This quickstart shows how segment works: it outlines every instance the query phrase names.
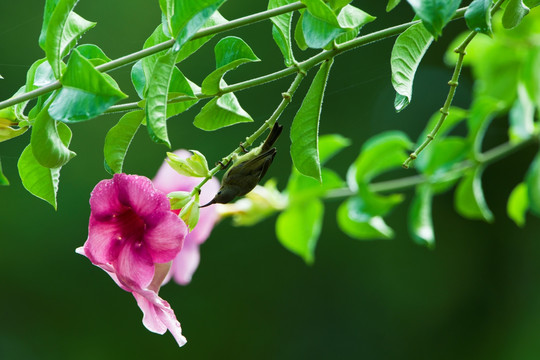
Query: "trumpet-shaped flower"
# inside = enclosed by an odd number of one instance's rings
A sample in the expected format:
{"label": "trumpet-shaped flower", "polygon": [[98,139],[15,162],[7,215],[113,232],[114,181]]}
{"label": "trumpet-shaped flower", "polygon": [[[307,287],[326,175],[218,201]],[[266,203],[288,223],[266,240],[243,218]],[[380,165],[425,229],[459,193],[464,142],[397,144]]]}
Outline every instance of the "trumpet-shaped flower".
{"label": "trumpet-shaped flower", "polygon": [[[182,250],[173,261],[170,274],[176,282],[182,285],[186,285],[190,283],[192,277],[200,262],[200,256],[199,247],[209,236],[218,218],[219,217],[214,206],[200,209],[200,215],[198,223],[192,231],[186,236]],[[154,186],[158,189],[166,193],[177,191],[191,191],[202,180],[199,178],[190,177],[179,174],[175,171],[164,161],[153,180]],[[201,203],[207,203],[212,199],[219,189],[219,183],[216,178],[212,178],[201,189],[200,199]],[[174,154],[181,158],[188,158],[191,154],[185,150],[177,150]]]}
{"label": "trumpet-shaped flower", "polygon": [[91,262],[106,271],[121,288],[132,293],[144,314],[143,323],[151,331],[162,334],[169,329],[181,347],[186,342],[174,313],[169,304],[158,296],[158,290],[167,274],[171,262],[181,250],[187,231],[186,225],[170,209],[170,205],[166,195],[154,188],[150,180],[144,177],[133,175],[117,174],[110,180],[104,180],[97,184],[92,192],[90,200],[91,211],[88,238],[83,247],[78,249],[77,252],[88,257]]}

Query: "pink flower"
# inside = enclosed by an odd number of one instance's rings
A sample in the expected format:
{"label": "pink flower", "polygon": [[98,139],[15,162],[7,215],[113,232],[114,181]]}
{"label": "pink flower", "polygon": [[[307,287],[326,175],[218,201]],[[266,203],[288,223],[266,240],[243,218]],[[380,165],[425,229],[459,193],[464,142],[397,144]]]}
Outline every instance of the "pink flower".
{"label": "pink flower", "polygon": [[[218,218],[218,215],[214,206],[200,209],[200,218],[195,228],[186,236],[182,250],[174,260],[172,266],[170,275],[178,283],[182,285],[186,285],[190,283],[193,275],[199,264],[200,260],[199,246],[208,238]],[[192,191],[195,186],[200,183],[201,179],[181,175],[176,172],[164,161],[153,180],[154,186],[158,189],[166,193],[177,191]],[[219,182],[214,177],[201,188],[200,200],[201,204],[205,204],[212,199],[219,189]],[[188,158],[191,154],[185,150],[178,150],[174,153],[182,158]]]}
{"label": "pink flower", "polygon": [[90,197],[91,212],[88,238],[83,247],[79,248],[77,252],[89,258],[92,263],[106,271],[121,288],[132,293],[143,313],[143,323],[150,331],[162,334],[168,329],[181,347],[186,341],[181,332],[181,328],[170,305],[158,296],[158,290],[167,274],[171,262],[181,250],[188,229],[183,221],[170,211],[169,201],[165,194],[155,189],[150,180],[141,176],[121,174],[115,174],[112,180],[104,180],[97,184]]}

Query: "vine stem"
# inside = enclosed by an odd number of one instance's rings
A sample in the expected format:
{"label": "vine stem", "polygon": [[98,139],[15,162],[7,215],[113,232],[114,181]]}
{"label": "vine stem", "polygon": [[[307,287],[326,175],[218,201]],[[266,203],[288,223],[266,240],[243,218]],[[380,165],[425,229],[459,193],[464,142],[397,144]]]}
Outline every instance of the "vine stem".
{"label": "vine stem", "polygon": [[[462,176],[463,172],[479,164],[488,165],[501,159],[527,146],[539,141],[538,136],[533,136],[529,138],[516,143],[511,142],[507,142],[497,146],[479,155],[477,161],[465,160],[456,164],[453,169],[445,173],[451,178],[458,178]],[[419,174],[398,179],[376,182],[370,185],[370,190],[379,193],[394,192],[409,189],[421,184],[426,183],[430,181],[429,177]],[[346,198],[357,194],[348,188],[339,188],[328,192],[324,198],[328,199]]]}
{"label": "vine stem", "polygon": [[[371,33],[337,45],[333,49],[324,51],[304,61],[300,62],[293,66],[265,75],[259,77],[223,87],[217,96],[232,92],[243,90],[270,82],[295,74],[300,69],[307,72],[310,69],[320,63],[343,53],[368,44],[398,35],[411,26],[420,22],[420,20],[405,23]],[[105,113],[120,112],[139,109],[138,102],[133,102],[110,107]],[[171,100],[170,103],[180,102],[193,100],[193,97],[185,96],[180,96]],[[453,20],[462,18],[467,8],[462,8],[457,10]],[[194,96],[199,100],[216,96],[214,95],[208,95],[201,93],[196,93]]]}
{"label": "vine stem", "polygon": [[[472,31],[458,47],[454,49],[454,52],[458,54],[458,59],[456,63],[452,77],[448,84],[450,87],[447,97],[443,106],[439,111],[441,113],[440,117],[435,126],[420,146],[410,154],[408,158],[402,163],[403,168],[408,169],[410,165],[418,156],[433,140],[449,114],[450,109],[458,84],[459,77],[463,66],[463,61],[466,54],[466,48],[478,33],[477,31]],[[500,0],[492,7],[491,12],[492,14],[497,11],[505,0]]]}
{"label": "vine stem", "polygon": [[[299,1],[290,4],[257,13],[233,20],[226,23],[213,26],[198,31],[190,40],[201,38],[207,36],[216,34],[262,21],[282,14],[287,13],[304,8],[304,4]],[[175,38],[153,46],[127,55],[98,66],[95,68],[101,72],[105,72],[119,68],[141,59],[172,47],[175,42]],[[14,105],[43,95],[62,87],[61,81],[56,81],[40,88],[0,102],[0,110]]]}
{"label": "vine stem", "polygon": [[291,103],[293,95],[306,75],[305,71],[298,71],[294,80],[286,92],[282,93],[282,100],[276,109],[270,117],[250,136],[233,151],[228,155],[221,159],[220,164],[216,165],[202,181],[192,190],[192,195],[200,191],[201,187],[217,173],[223,168],[221,164],[228,164],[233,158],[241,153],[246,148],[252,145],[265,131],[273,126],[279,118],[287,106]]}

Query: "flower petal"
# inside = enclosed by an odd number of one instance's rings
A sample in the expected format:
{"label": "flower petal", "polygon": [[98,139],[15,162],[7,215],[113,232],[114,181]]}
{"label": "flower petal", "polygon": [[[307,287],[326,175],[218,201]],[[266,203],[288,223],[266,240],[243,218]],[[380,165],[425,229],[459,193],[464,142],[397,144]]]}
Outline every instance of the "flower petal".
{"label": "flower petal", "polygon": [[187,243],[187,241],[182,250],[178,255],[173,262],[171,270],[174,279],[178,284],[183,285],[188,285],[191,281],[193,275],[199,264],[200,260],[199,245],[193,242]]}
{"label": "flower petal", "polygon": [[124,207],[120,202],[118,198],[118,191],[114,179],[103,180],[98,183],[93,190],[90,197],[90,202],[91,212],[97,219],[107,219],[114,214],[121,211]]}
{"label": "flower petal", "polygon": [[152,219],[159,218],[161,212],[170,211],[170,204],[168,199],[165,194],[155,188],[152,183],[148,178],[142,176],[121,174],[115,174],[114,179],[118,192],[119,201],[124,205],[130,207],[139,216],[144,218],[145,222],[150,218]]}
{"label": "flower petal", "polygon": [[122,245],[121,234],[121,229],[115,224],[108,221],[99,221],[92,212],[89,221],[88,238],[84,245],[85,254],[94,265],[104,264],[113,262],[118,256],[118,254]]}
{"label": "flower petal", "polygon": [[[119,281],[115,273],[115,271],[113,267],[109,264],[105,264],[99,265],[93,264],[105,271],[113,280],[119,287],[126,291],[131,292],[134,290],[127,287]],[[80,247],[75,250],[78,254],[88,257],[88,256],[85,251],[84,247]]]}
{"label": "flower petal", "polygon": [[151,255],[153,262],[158,263],[165,263],[173,260],[180,251],[187,233],[187,227],[183,221],[172,212],[168,211],[161,216],[156,224],[148,225],[145,232],[144,239],[145,246]]}
{"label": "flower petal", "polygon": [[154,265],[150,255],[144,244],[127,240],[123,243],[116,261],[112,263],[119,281],[130,289],[146,289],[154,277]]}
{"label": "flower petal", "polygon": [[187,341],[182,334],[181,326],[169,304],[164,300],[159,297],[156,293],[150,290],[141,290],[143,291],[134,292],[133,294],[137,302],[143,313],[143,325],[149,330],[156,333],[163,334],[168,329],[176,340],[179,346],[183,346]]}

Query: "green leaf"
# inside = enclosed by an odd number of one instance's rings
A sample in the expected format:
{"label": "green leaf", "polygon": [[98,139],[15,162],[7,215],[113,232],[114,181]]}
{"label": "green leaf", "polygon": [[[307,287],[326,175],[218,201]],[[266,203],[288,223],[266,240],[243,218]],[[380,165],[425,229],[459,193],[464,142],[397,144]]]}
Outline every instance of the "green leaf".
{"label": "green leaf", "polygon": [[528,198],[529,206],[531,210],[536,216],[540,216],[540,153],[536,155],[528,170],[525,180],[527,187]]}
{"label": "green leaf", "polygon": [[321,172],[322,178],[323,179],[322,184],[318,181],[310,177],[300,174],[294,167],[289,179],[286,190],[289,198],[289,203],[294,205],[325,196],[330,190],[342,188],[345,186],[345,182],[340,177],[337,173],[330,169],[323,168]]}
{"label": "green leaf", "polygon": [[305,12],[306,11],[302,12],[301,13],[299,20],[298,20],[295,28],[294,37],[298,47],[302,50],[304,50],[308,49],[308,46],[305,39],[302,27],[303,20]]}
{"label": "green leaf", "polygon": [[56,168],[64,165],[76,155],[74,152],[68,149],[60,135],[60,131],[64,131],[69,133],[69,139],[71,139],[71,130],[66,126],[62,126],[49,115],[47,106],[37,115],[32,129],[31,140],[32,149],[34,157],[41,166],[49,168]]}
{"label": "green leaf", "polygon": [[91,44],[83,44],[76,48],[79,52],[79,54],[90,61],[92,65],[97,66],[111,61],[111,59],[104,53],[102,49],[95,45]]}
{"label": "green leaf", "polygon": [[390,12],[392,10],[399,4],[401,0],[388,0],[387,6],[386,8],[386,12]]}
{"label": "green leaf", "polygon": [[4,186],[8,186],[9,185],[9,181],[5,175],[3,174],[2,170],[1,161],[0,163],[0,185]]}
{"label": "green leaf", "polygon": [[198,222],[200,214],[199,203],[199,194],[197,191],[194,195],[181,210],[178,216],[185,222],[191,232],[194,229]]}
{"label": "green leaf", "polygon": [[442,34],[442,30],[446,24],[450,21],[461,3],[461,0],[407,0],[412,7],[416,14],[421,20],[427,30],[436,38]]}
{"label": "green leaf", "polygon": [[96,25],[96,23],[87,21],[72,11],[78,0],[47,0],[45,7],[44,21],[39,41],[40,45],[43,49],[52,68],[56,78],[60,78],[62,69],[61,65],[61,61],[76,44],[76,42],[81,35]]}
{"label": "green leaf", "polygon": [[[303,13],[301,30],[303,33],[303,37],[306,45],[310,48],[318,49],[323,48],[345,31],[340,28],[336,17],[336,25],[323,20],[313,15],[308,11]],[[334,13],[328,8],[330,12]]]}
{"label": "green leaf", "polygon": [[171,205],[171,210],[176,210],[181,209],[192,199],[192,195],[190,191],[175,191],[167,194],[168,199],[169,198]]}
{"label": "green leaf", "polygon": [[[469,116],[469,112],[466,110],[455,106],[451,106],[448,111],[448,115],[443,123],[439,129],[437,133],[437,138],[441,138],[443,137]],[[427,136],[434,128],[439,120],[441,116],[440,111],[436,111],[430,118],[424,130],[418,138],[415,146],[417,147],[420,146]],[[429,151],[429,147],[423,151]]]}
{"label": "green leaf", "polygon": [[[290,35],[292,18],[293,12],[283,14],[270,18],[273,24],[272,33],[273,38],[283,55],[285,64],[288,67],[295,63],[291,45],[291,33]],[[293,3],[293,0],[270,0],[268,6],[269,10],[289,4]]]}
{"label": "green leaf", "polygon": [[353,0],[329,0],[328,3],[333,11],[337,13],[340,10],[351,2]]}
{"label": "green leaf", "polygon": [[[354,39],[358,34],[362,27],[368,23],[374,21],[376,18],[363,11],[362,10],[351,5],[345,5],[340,11],[337,17],[339,23],[341,28],[345,30],[345,32],[337,36],[334,40],[336,44],[338,44]],[[333,44],[328,44],[325,48],[326,50],[330,50]]]}
{"label": "green leaf", "polygon": [[346,138],[339,134],[327,134],[319,137],[319,155],[320,163],[323,164],[332,158],[333,156],[346,147],[350,146],[351,142],[348,138]]}
{"label": "green leaf", "polygon": [[[56,211],[57,205],[56,196],[58,189],[60,171],[61,167],[53,168],[48,168],[41,165],[34,157],[31,143],[24,150],[21,155],[18,162],[18,168],[23,186],[33,195],[46,201],[52,205]],[[71,132],[67,126],[62,123],[58,123],[58,132],[64,146],[68,148],[71,138]]]}
{"label": "green leaf", "polygon": [[247,112],[243,109],[241,107],[236,97],[233,93],[227,93],[220,97],[216,97],[209,101],[201,110],[194,120],[194,125],[199,128],[206,131],[211,131],[243,122],[253,122],[253,120]]}
{"label": "green leaf", "polygon": [[159,58],[156,63],[149,82],[146,106],[145,105],[147,126],[150,137],[154,142],[164,144],[170,148],[170,143],[168,137],[166,119],[167,121],[167,99],[172,76],[175,65],[176,53],[169,51]]}
{"label": "green leaf", "polygon": [[434,39],[427,31],[423,25],[420,23],[411,26],[397,38],[391,53],[392,84],[397,93],[394,106],[398,112],[404,109],[411,102],[414,77],[421,60]]}
{"label": "green leaf", "polygon": [[49,82],[53,82],[55,79],[49,64],[45,58],[37,60],[33,63],[27,72],[26,77],[25,92],[29,92],[36,89],[38,86],[34,85],[34,83],[37,79],[37,73],[39,68],[45,63],[49,70],[50,68],[50,75],[51,77]]}
{"label": "green leaf", "polygon": [[226,72],[232,70],[245,63],[250,62],[256,62],[260,60],[253,52],[249,46],[241,39],[237,37],[230,36],[222,39],[216,45],[214,50],[216,59],[216,69],[205,78],[202,83],[202,93],[209,95],[214,95],[220,92],[221,90],[219,85]]}
{"label": "green leaf", "polygon": [[489,36],[492,36],[491,19],[491,5],[493,4],[492,0],[473,0],[465,12],[465,19],[468,27],[472,30],[478,32],[483,33]]}
{"label": "green leaf", "polygon": [[[527,52],[526,58],[522,68],[521,69],[521,81],[524,85],[530,98],[533,102],[536,107],[540,109],[540,48],[535,48],[537,49],[532,49]],[[520,96],[519,91],[520,84],[518,87],[518,97]]]}
{"label": "green leaf", "polygon": [[495,220],[492,213],[489,209],[485,201],[482,188],[481,177],[483,170],[483,166],[477,166],[477,167],[468,171],[458,186],[455,193],[455,207],[458,213],[464,217],[470,219],[474,219],[483,220],[491,223]]}
{"label": "green leaf", "polygon": [[540,0],[525,0],[524,3],[526,6],[532,9],[533,8],[540,5]]}
{"label": "green leaf", "polygon": [[535,107],[526,90],[524,84],[519,84],[518,91],[518,97],[509,112],[509,121],[510,125],[509,130],[509,135],[510,141],[516,143],[529,138],[534,134],[535,128],[534,121]]}
{"label": "green leaf", "polygon": [[511,29],[519,25],[524,17],[528,14],[530,10],[523,2],[523,0],[510,0],[507,4],[502,17],[502,21],[503,27],[507,29]]}
{"label": "green leaf", "polygon": [[[168,50],[164,50],[155,54],[145,57],[137,62],[132,69],[132,81],[138,94],[142,98],[146,98],[146,93],[148,89],[148,85],[151,79],[155,64],[159,58],[166,54]],[[148,48],[171,39],[163,33],[163,28],[160,24],[147,39],[143,46],[143,50]],[[143,74],[140,73],[142,70]]]}
{"label": "green leaf", "polygon": [[351,197],[339,206],[337,213],[337,221],[340,229],[350,237],[361,240],[384,239],[389,239],[393,238],[394,234],[393,230],[387,226],[382,217],[378,216],[373,216],[367,213],[363,209],[363,201],[358,197]]}
{"label": "green leaf", "polygon": [[29,127],[16,128],[12,126],[16,126],[16,122],[9,119],[3,118],[0,113],[0,142],[2,142],[16,137],[21,135],[27,131]]}
{"label": "green leaf", "polygon": [[430,248],[433,248],[435,244],[435,239],[432,218],[432,208],[433,192],[429,185],[425,184],[417,187],[415,196],[414,196],[409,213],[408,226],[409,224],[409,231],[414,240],[417,244],[426,246]]}
{"label": "green leaf", "polygon": [[222,5],[225,0],[166,0],[166,9],[162,6],[164,24],[167,28],[170,35],[176,39],[175,52],[179,50],[207,21],[218,8]]}
{"label": "green leaf", "polygon": [[469,141],[473,144],[473,150],[475,154],[481,154],[481,147],[484,136],[490,122],[504,107],[503,103],[495,99],[487,97],[476,97],[471,107],[470,114],[467,123],[469,129],[468,136]]}
{"label": "green leaf", "polygon": [[517,226],[522,227],[525,225],[525,217],[529,204],[527,185],[523,182],[517,185],[512,191],[509,197],[507,205],[507,213],[509,217],[515,222]]}
{"label": "green leaf", "polygon": [[53,101],[49,109],[49,113],[53,119],[67,123],[73,123],[88,120],[101,114],[111,106],[128,96],[119,90],[118,86],[115,82],[109,75],[101,73],[95,69],[90,61],[84,57],[75,49],[72,53],[69,59],[67,68],[60,81],[63,86]]}
{"label": "green leaf", "polygon": [[209,170],[208,166],[207,161],[203,154],[195,150],[189,150],[194,154],[187,158],[183,158],[173,153],[169,152],[167,154],[168,157],[167,162],[171,167],[174,170],[181,175],[192,177],[207,177],[209,174]]}
{"label": "green leaf", "polygon": [[404,133],[397,131],[389,131],[376,135],[365,142],[359,155],[355,162],[355,177],[358,184],[367,184],[371,179],[380,174],[393,168],[400,168],[404,158],[407,156],[407,151],[412,145],[410,141]]}
{"label": "green leaf", "polygon": [[324,209],[323,203],[320,200],[314,199],[299,206],[291,206],[279,215],[276,222],[276,232],[278,239],[285,248],[303,258],[308,265],[314,263],[314,254],[316,245],[321,231]]}
{"label": "green leaf", "polygon": [[[185,59],[200,48],[207,42],[215,36],[215,34],[207,36],[190,40],[183,45],[177,55],[176,63],[177,63]],[[218,12],[220,11],[215,11],[210,17],[203,25],[200,30],[214,26],[226,23],[228,21]]]}
{"label": "green leaf", "polygon": [[123,115],[116,125],[111,128],[105,137],[104,154],[105,162],[109,168],[113,173],[122,173],[123,163],[128,149],[134,136],[138,129],[145,115],[143,110],[129,112]]}
{"label": "green leaf", "polygon": [[307,176],[312,177],[317,180],[322,181],[321,176],[318,142],[319,121],[321,112],[323,98],[326,84],[333,61],[333,60],[323,62],[318,71],[292,123],[290,136],[291,140],[291,147],[290,152],[294,165],[299,172]]}

